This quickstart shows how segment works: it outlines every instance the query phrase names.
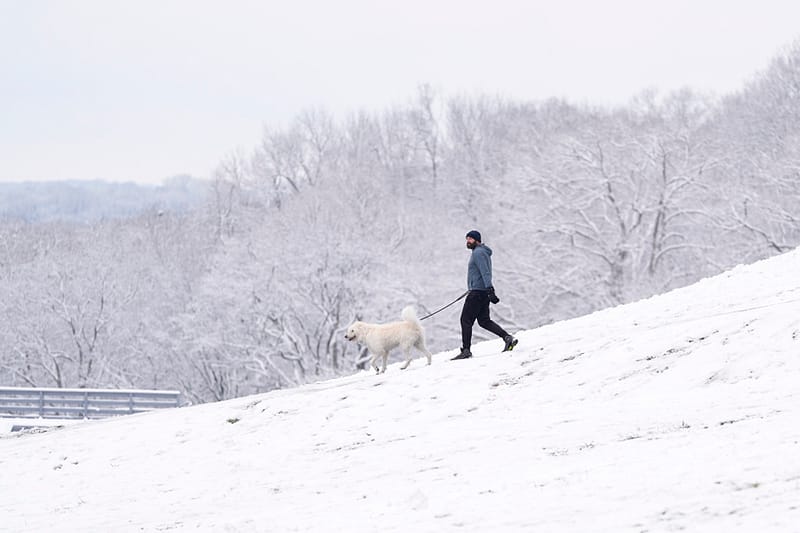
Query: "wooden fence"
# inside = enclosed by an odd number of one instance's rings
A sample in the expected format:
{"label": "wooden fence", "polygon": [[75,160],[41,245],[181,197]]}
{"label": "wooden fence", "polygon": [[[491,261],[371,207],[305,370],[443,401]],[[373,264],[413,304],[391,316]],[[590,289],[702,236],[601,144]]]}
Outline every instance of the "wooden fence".
{"label": "wooden fence", "polygon": [[180,391],[78,389],[0,387],[0,418],[95,419],[143,412],[156,409],[180,407],[181,403]]}

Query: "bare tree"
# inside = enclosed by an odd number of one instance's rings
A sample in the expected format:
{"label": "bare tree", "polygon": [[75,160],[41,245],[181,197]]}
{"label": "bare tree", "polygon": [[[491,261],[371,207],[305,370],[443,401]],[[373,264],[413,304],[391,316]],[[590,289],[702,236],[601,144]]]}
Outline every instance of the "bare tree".
{"label": "bare tree", "polygon": [[415,105],[410,112],[410,119],[418,142],[425,155],[430,176],[430,183],[435,197],[438,187],[438,176],[442,158],[440,146],[442,142],[440,113],[437,109],[438,104],[436,94],[430,85],[424,84],[418,87]]}

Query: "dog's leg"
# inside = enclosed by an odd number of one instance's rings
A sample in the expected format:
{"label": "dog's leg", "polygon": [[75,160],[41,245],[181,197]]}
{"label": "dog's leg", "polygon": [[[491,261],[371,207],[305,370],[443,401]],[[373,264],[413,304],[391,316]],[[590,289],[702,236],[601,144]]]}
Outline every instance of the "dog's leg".
{"label": "dog's leg", "polygon": [[370,365],[375,369],[376,373],[379,373],[379,367],[377,363],[378,359],[380,356],[380,354],[376,352],[373,356]]}
{"label": "dog's leg", "polygon": [[382,368],[379,373],[385,373],[387,367],[388,355],[388,351],[384,351],[382,356],[383,358]]}
{"label": "dog's leg", "polygon": [[426,356],[428,365],[432,365],[432,355],[430,351],[426,347],[424,339],[420,338],[415,345],[416,348]]}
{"label": "dog's leg", "polygon": [[404,355],[406,360],[405,364],[401,367],[401,370],[404,370],[408,368],[412,359],[410,347],[404,347],[403,350]]}

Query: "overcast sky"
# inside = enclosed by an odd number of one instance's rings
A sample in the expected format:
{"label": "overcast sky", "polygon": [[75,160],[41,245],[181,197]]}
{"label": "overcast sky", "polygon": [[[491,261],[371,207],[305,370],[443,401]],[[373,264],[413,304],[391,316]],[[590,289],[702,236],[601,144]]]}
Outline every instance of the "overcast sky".
{"label": "overcast sky", "polygon": [[358,109],[378,110],[410,99],[421,82],[448,94],[489,92],[527,101],[555,96],[597,104],[622,104],[648,86],[664,91],[686,86],[719,94],[737,90],[783,48],[800,36],[800,3],[796,0],[658,0],[486,0],[344,0],[228,1],[182,0],[0,0],[0,181],[74,179],[157,182],[182,172],[207,178],[222,157],[238,148],[249,151],[259,142],[264,124],[279,127],[305,108],[323,107],[341,116]]}

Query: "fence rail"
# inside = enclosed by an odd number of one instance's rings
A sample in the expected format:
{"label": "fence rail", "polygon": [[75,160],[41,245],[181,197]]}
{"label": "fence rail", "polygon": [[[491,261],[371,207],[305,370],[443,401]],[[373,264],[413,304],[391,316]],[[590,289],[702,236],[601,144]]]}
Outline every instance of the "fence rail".
{"label": "fence rail", "polygon": [[157,409],[179,407],[181,403],[180,391],[84,389],[34,388],[0,387],[0,418],[40,418],[63,419],[86,418],[94,419],[143,412]]}

